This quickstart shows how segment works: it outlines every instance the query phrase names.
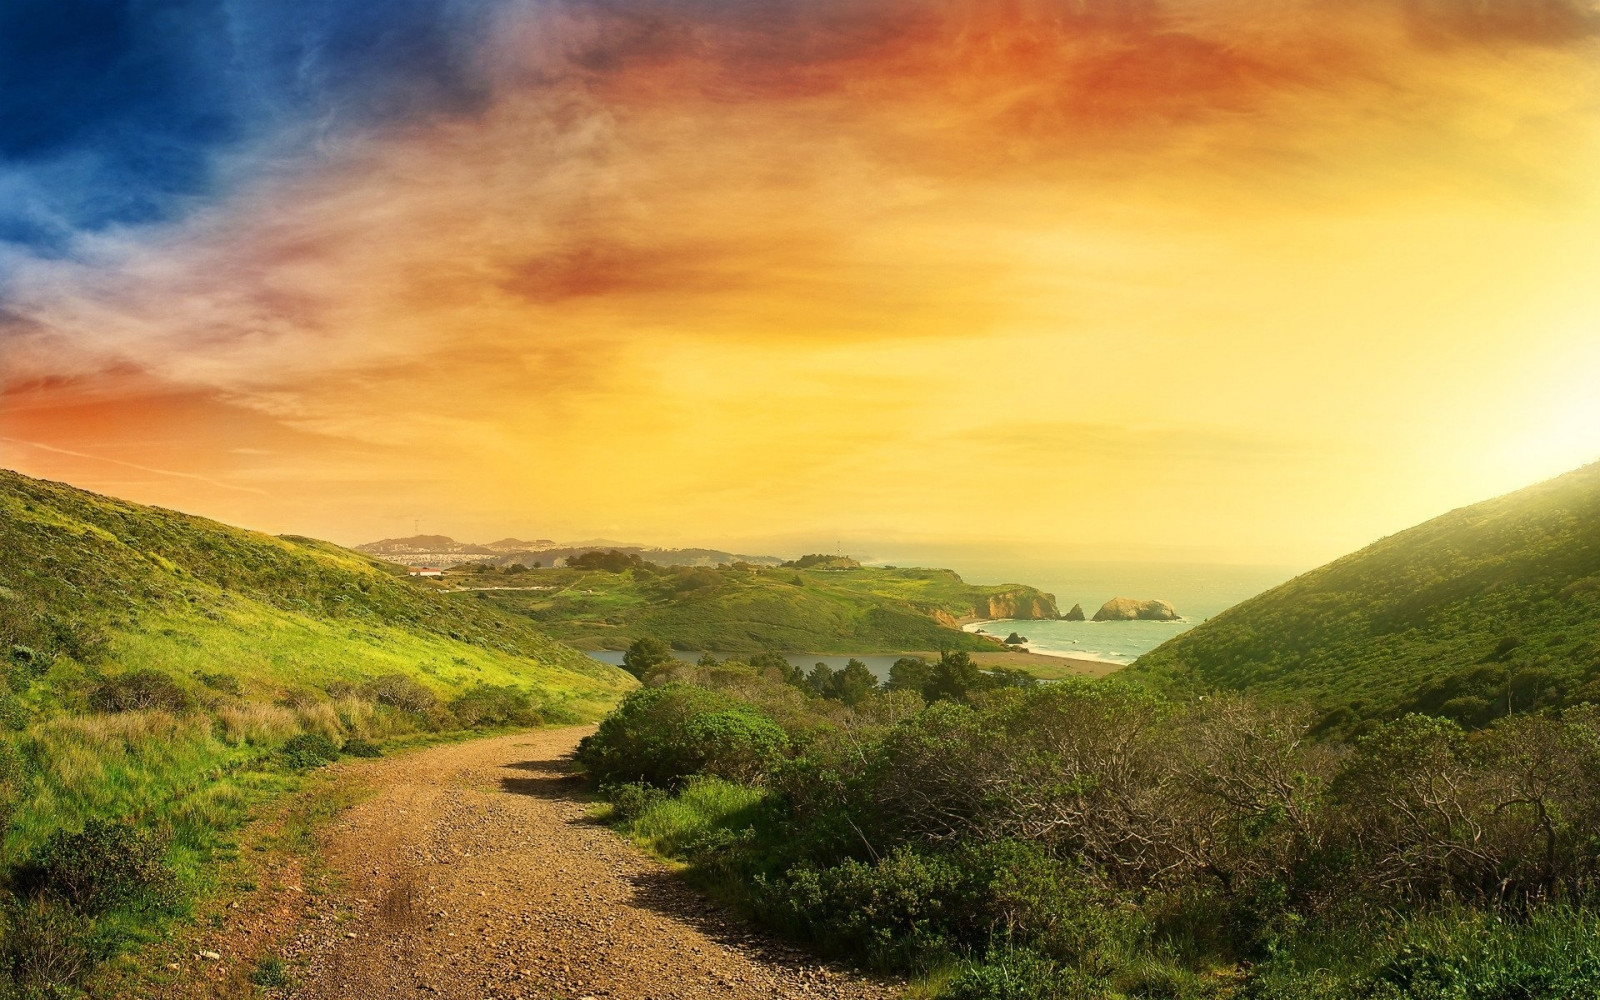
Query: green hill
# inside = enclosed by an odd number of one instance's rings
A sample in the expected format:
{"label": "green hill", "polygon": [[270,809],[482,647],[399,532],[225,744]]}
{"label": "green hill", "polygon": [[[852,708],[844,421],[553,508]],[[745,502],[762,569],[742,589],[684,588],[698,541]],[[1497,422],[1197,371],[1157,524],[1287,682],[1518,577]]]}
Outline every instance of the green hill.
{"label": "green hill", "polygon": [[594,569],[551,569],[512,574],[468,566],[450,574],[445,585],[458,602],[489,604],[527,616],[554,637],[587,649],[624,649],[637,637],[654,636],[685,650],[813,652],[893,652],[950,649],[993,650],[993,640],[960,631],[961,619],[1012,617],[1058,618],[1054,597],[1028,586],[972,586],[947,569],[844,568],[841,559],[806,567],[760,567],[743,563],[723,568],[666,568],[595,557],[578,560]]}
{"label": "green hill", "polygon": [[1328,725],[1346,727],[1402,711],[1423,711],[1478,726],[1511,710],[1600,700],[1600,463],[1508,495],[1460,509],[1383,540],[1262,594],[1165,643],[1138,660],[1130,670],[1177,690],[1232,689],[1283,699],[1306,699],[1329,712]]}
{"label": "green hill", "polygon": [[[258,807],[300,784],[300,775],[342,753],[373,753],[388,744],[479,728],[598,718],[635,681],[541,634],[528,620],[482,604],[451,600],[404,577],[404,570],[313,539],[272,537],[169,511],[135,505],[0,470],[0,854],[0,883],[29,902],[11,904],[0,891],[0,995],[8,995],[7,974],[33,986],[39,934],[73,957],[69,978],[185,909],[194,894],[217,889],[218,873],[243,863],[230,836]],[[85,851],[118,883],[95,899],[51,890],[51,872],[71,872]]]}

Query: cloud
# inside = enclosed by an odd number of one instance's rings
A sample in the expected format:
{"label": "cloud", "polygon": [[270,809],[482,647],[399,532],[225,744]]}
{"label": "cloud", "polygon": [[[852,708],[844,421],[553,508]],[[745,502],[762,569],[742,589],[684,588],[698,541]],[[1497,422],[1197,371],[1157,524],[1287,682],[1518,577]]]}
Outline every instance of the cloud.
{"label": "cloud", "polygon": [[[1382,409],[1415,406],[1382,375],[1491,355],[1447,350],[1452,337],[1489,343],[1522,320],[1507,302],[1566,302],[1591,241],[1595,137],[1593,12],[1579,3],[1387,0],[760,0],[565,0],[372,4],[236,1],[139,8],[91,40],[62,35],[64,57],[126,63],[121,100],[82,83],[62,91],[60,120],[30,122],[21,102],[4,105],[36,138],[0,156],[0,192],[13,243],[0,249],[0,391],[29,398],[26,439],[93,456],[95,426],[116,423],[117,460],[234,482],[330,482],[349,472],[370,512],[415,476],[437,504],[547,505],[582,531],[582,516],[656,533],[737,519],[774,531],[813,521],[826,503],[876,524],[911,519],[935,534],[981,510],[992,481],[926,488],[962,460],[1002,465],[1030,489],[1016,504],[1033,524],[1075,500],[1074,462],[1159,487],[1162,460],[1218,497],[1235,489],[1218,470],[1244,470],[1264,492],[1278,469],[1313,478],[1295,450],[1346,455]],[[91,407],[84,400],[130,372],[153,384]],[[1112,524],[1122,499],[1072,508]],[[134,433],[142,413],[164,438]]]}
{"label": "cloud", "polygon": [[435,111],[467,111],[485,94],[474,67],[491,4],[429,0],[396,0],[379,5],[347,0],[16,0],[0,8],[0,240],[52,258],[74,253],[78,238],[114,227],[145,225],[182,217],[204,200],[226,195],[264,158],[307,149],[331,127],[349,130]]}

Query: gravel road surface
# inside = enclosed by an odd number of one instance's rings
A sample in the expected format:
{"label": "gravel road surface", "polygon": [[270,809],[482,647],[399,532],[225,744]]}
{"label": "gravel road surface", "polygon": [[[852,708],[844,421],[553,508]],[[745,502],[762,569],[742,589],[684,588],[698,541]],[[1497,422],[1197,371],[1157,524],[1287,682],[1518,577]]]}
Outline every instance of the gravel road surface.
{"label": "gravel road surface", "polygon": [[485,739],[350,766],[350,777],[375,793],[337,819],[325,834],[324,855],[340,876],[347,919],[322,918],[299,936],[288,950],[306,968],[294,996],[310,1000],[356,998],[497,998],[665,1000],[684,998],[891,998],[900,990],[824,964],[762,936],[699,896],[664,866],[588,819],[582,782],[571,775],[568,756],[588,728],[574,727]]}

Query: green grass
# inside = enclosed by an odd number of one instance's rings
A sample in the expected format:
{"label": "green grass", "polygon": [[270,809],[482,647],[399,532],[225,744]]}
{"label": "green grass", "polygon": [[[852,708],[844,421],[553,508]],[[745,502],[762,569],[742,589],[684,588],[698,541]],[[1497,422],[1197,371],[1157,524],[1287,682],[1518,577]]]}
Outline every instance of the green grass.
{"label": "green grass", "polygon": [[1147,653],[1130,670],[1175,691],[1238,690],[1278,699],[1312,701],[1343,726],[1360,727],[1361,721],[1412,709],[1446,715],[1475,726],[1511,710],[1600,701],[1600,463],[1506,496],[1455,511],[1392,536],[1243,603]]}
{"label": "green grass", "polygon": [[641,805],[636,814],[619,816],[618,828],[628,837],[660,857],[680,862],[695,844],[714,831],[739,829],[748,824],[748,816],[765,800],[766,791],[712,777],[698,777],[691,780],[674,796],[651,796]]}
{"label": "green grass", "polygon": [[1023,585],[974,586],[949,570],[909,569],[798,570],[791,568],[740,567],[723,569],[627,570],[620,573],[558,569],[512,574],[463,570],[451,574],[450,585],[465,588],[545,586],[548,590],[469,590],[450,593],[455,602],[490,604],[525,616],[554,636],[584,649],[624,649],[636,638],[651,635],[684,650],[812,652],[898,652],[941,649],[994,650],[994,641],[960,631],[958,620],[995,617],[1056,617],[1054,597]]}
{"label": "green grass", "polygon": [[[110,952],[158,936],[165,922],[186,912],[190,900],[225,889],[215,877],[236,855],[234,833],[274,799],[305,784],[304,765],[279,753],[284,744],[301,734],[319,734],[333,747],[354,739],[389,746],[466,731],[483,713],[459,720],[450,706],[468,692],[491,692],[486,703],[526,705],[519,718],[564,722],[596,719],[636,682],[624,673],[549,638],[527,619],[483,603],[457,601],[405,578],[403,570],[314,539],[272,537],[169,511],[135,505],[0,470],[0,820],[0,868],[13,866],[46,847],[55,833],[77,831],[92,819],[131,823],[160,837],[180,892],[166,905],[93,916],[95,940],[116,942]],[[130,704],[107,696],[107,691],[154,691],[148,703]]]}

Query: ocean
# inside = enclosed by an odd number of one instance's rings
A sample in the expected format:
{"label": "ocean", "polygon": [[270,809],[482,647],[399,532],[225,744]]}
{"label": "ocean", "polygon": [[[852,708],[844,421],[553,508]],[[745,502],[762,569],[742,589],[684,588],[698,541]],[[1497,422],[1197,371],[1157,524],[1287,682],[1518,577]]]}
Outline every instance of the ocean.
{"label": "ocean", "polygon": [[1081,563],[1016,560],[954,560],[950,566],[970,582],[984,584],[1025,583],[1054,594],[1064,615],[1076,602],[1090,619],[1102,604],[1115,597],[1167,600],[1183,617],[1177,622],[1092,622],[1042,621],[982,623],[975,627],[1004,639],[1013,630],[1026,637],[1032,652],[1129,663],[1163,642],[1242,601],[1293,578],[1299,568],[1178,563]]}

